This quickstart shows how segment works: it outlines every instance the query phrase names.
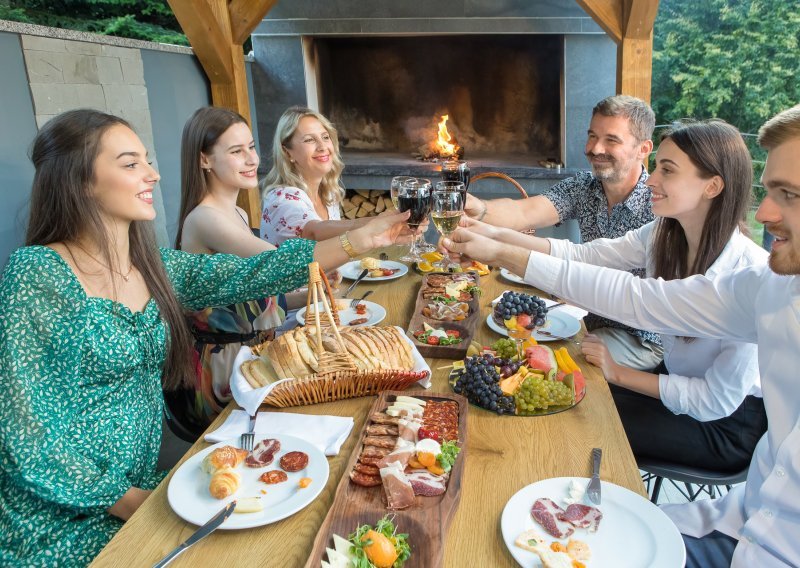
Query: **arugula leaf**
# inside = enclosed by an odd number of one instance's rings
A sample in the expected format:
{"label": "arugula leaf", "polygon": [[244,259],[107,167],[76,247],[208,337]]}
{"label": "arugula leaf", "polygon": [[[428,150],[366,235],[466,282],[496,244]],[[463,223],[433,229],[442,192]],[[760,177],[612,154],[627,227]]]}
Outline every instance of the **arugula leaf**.
{"label": "arugula leaf", "polygon": [[[393,522],[394,516],[386,515],[375,524],[375,530],[388,538],[393,544],[398,556],[392,568],[401,568],[411,555],[411,548],[407,541],[408,533],[397,533]],[[360,525],[355,532],[349,535],[348,540],[354,547],[354,568],[375,568],[374,564],[367,558],[364,548],[372,543],[372,539],[361,540],[372,527],[369,525]]]}
{"label": "arugula leaf", "polygon": [[441,453],[436,456],[436,458],[439,464],[445,472],[449,472],[453,465],[460,450],[455,441],[446,441],[441,444]]}

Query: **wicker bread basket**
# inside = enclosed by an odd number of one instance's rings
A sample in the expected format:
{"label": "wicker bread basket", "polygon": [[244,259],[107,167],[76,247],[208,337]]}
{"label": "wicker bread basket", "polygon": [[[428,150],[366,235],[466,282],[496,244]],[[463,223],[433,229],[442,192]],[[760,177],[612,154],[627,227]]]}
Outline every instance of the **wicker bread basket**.
{"label": "wicker bread basket", "polygon": [[[306,308],[306,326],[313,326],[315,340],[312,345],[319,362],[320,372],[290,379],[277,384],[264,399],[263,404],[281,408],[308,405],[350,398],[373,395],[385,390],[403,390],[428,376],[429,372],[400,369],[359,370],[348,351],[339,331],[339,316],[328,281],[317,262],[309,264],[309,283]],[[338,352],[332,352],[325,349],[322,343],[323,330],[329,336],[333,336],[339,347]],[[268,342],[253,347],[253,353],[258,356],[267,348]],[[312,311],[312,306],[319,309]]]}

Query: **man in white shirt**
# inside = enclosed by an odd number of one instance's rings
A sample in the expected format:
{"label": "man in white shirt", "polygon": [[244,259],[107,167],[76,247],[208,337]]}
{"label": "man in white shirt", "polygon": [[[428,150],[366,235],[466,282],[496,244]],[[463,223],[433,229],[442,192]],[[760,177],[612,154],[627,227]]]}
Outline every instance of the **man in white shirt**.
{"label": "man in white shirt", "polygon": [[758,344],[763,396],[769,423],[768,430],[756,448],[745,485],[736,487],[723,498],[663,507],[682,532],[687,546],[687,568],[710,568],[730,565],[735,568],[800,566],[800,392],[795,375],[800,367],[800,104],[773,117],[759,131],[759,143],[769,151],[762,181],[768,193],[755,216],[775,238],[767,267],[755,266],[721,274],[713,279],[697,275],[683,280],[640,280],[628,273],[564,260],[495,242],[461,229],[443,243],[448,249],[525,275],[526,282],[608,317],[667,334],[746,341]]}

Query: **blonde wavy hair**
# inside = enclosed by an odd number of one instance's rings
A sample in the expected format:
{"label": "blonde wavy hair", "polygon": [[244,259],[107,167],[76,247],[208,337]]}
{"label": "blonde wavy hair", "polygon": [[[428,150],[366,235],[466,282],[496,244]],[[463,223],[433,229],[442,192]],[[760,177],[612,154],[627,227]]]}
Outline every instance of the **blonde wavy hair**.
{"label": "blonde wavy hair", "polygon": [[312,117],[317,119],[327,131],[331,138],[334,149],[331,171],[321,181],[319,191],[323,203],[328,206],[340,203],[344,197],[345,191],[339,180],[344,167],[340,154],[337,130],[329,120],[321,114],[303,106],[294,106],[287,109],[281,116],[277,125],[273,141],[273,166],[267,175],[261,183],[262,197],[274,189],[287,186],[297,187],[309,192],[307,184],[291,162],[285,149],[290,144],[291,139],[298,127],[301,120],[305,117]]}

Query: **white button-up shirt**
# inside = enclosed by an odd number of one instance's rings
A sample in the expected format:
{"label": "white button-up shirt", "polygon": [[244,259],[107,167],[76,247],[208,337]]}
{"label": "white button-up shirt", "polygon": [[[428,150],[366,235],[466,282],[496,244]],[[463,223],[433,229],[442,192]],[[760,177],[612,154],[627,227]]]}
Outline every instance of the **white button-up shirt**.
{"label": "white button-up shirt", "polygon": [[[662,403],[675,414],[686,414],[700,421],[708,421],[727,417],[737,409],[747,395],[761,396],[756,345],[727,339],[698,339],[688,342],[673,335],[662,334],[665,363],[670,373],[659,375],[659,392]],[[646,267],[647,276],[653,276],[655,269],[653,250],[657,220],[616,239],[597,239],[587,244],[576,244],[566,240],[550,239],[551,255],[615,269],[629,271],[635,268]],[[736,229],[721,253],[705,274],[711,278],[723,272],[752,265],[766,265],[769,254]]]}
{"label": "white button-up shirt", "polygon": [[[732,568],[800,566],[800,386],[797,375],[800,364],[800,277],[776,275],[767,266],[750,267],[722,274],[713,279],[703,276],[694,276],[683,280],[637,279],[629,273],[560,259],[534,252],[530,255],[525,276],[527,282],[598,313],[634,326],[644,327],[666,334],[718,338],[757,343],[763,397],[769,423],[768,430],[756,447],[746,484],[738,486],[722,498],[663,507],[684,534],[699,537],[716,530],[739,540],[732,561]],[[763,514],[764,509],[772,512],[770,517]]]}

